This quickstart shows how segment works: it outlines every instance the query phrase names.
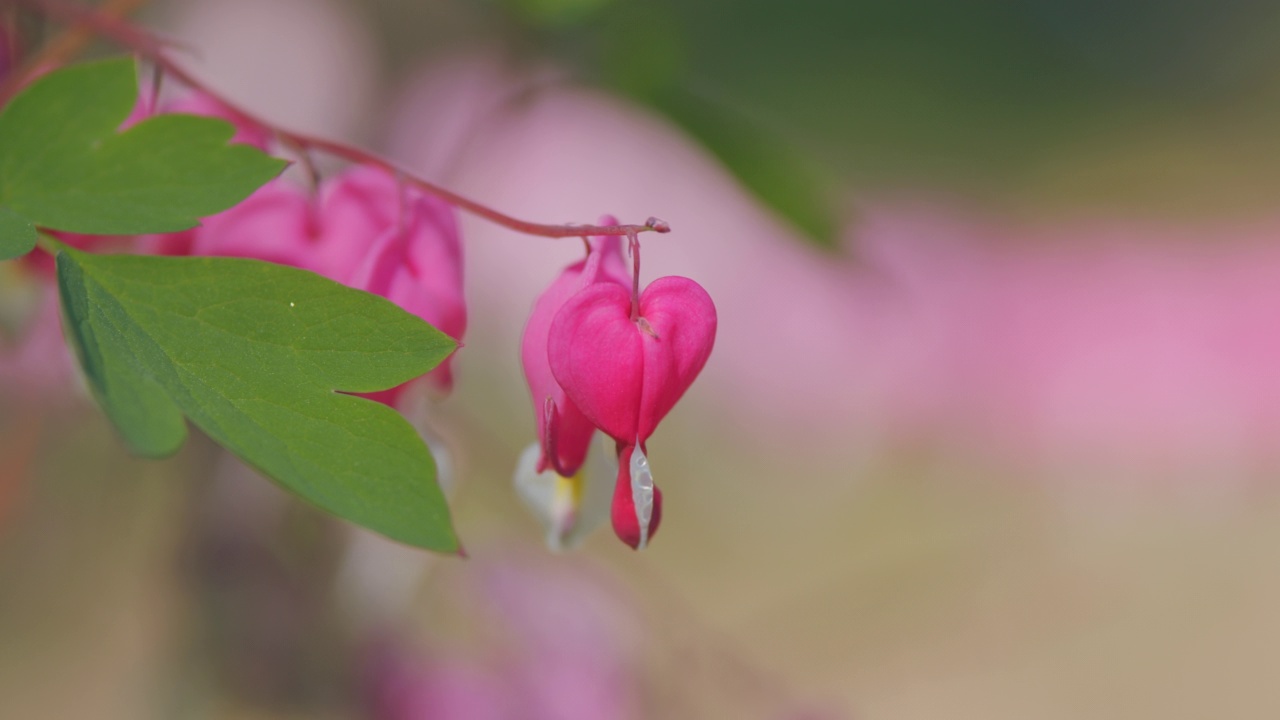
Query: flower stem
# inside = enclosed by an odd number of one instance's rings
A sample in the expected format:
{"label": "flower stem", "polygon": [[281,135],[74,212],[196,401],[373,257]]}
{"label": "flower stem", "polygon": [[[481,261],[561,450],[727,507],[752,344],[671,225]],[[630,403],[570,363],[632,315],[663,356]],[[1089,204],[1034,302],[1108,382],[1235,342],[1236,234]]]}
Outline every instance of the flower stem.
{"label": "flower stem", "polygon": [[512,217],[408,172],[388,160],[357,147],[284,129],[266,121],[231,102],[189,73],[166,54],[164,42],[142,30],[105,13],[64,0],[11,0],[57,20],[86,28],[96,34],[110,39],[152,63],[158,70],[191,88],[213,97],[232,114],[245,122],[271,131],[282,145],[301,151],[316,150],[359,164],[370,165],[402,178],[404,183],[436,197],[457,208],[520,233],[553,238],[598,235],[630,236],[645,231],[664,233],[671,229],[665,222],[652,217],[643,225],[609,225],[547,224],[531,222]]}
{"label": "flower stem", "polygon": [[638,237],[636,233],[632,232],[627,234],[629,249],[632,261],[632,275],[633,282],[631,304],[631,319],[634,323],[640,319],[639,310],[640,276],[640,245]]}

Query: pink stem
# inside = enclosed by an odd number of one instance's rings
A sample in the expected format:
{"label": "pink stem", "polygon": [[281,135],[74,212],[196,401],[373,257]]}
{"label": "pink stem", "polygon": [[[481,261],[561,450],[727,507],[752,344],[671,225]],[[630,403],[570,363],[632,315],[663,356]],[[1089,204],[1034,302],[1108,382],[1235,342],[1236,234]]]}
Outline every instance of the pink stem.
{"label": "pink stem", "polygon": [[640,245],[638,237],[633,231],[627,234],[629,249],[632,259],[632,269],[633,281],[631,311],[631,320],[635,323],[639,318],[640,256]]}
{"label": "pink stem", "polygon": [[535,223],[512,217],[405,171],[390,161],[356,147],[279,128],[229,101],[190,74],[166,55],[162,41],[124,22],[64,0],[12,0],[41,13],[68,23],[81,25],[130,49],[188,87],[205,93],[219,101],[227,110],[244,122],[271,130],[283,145],[302,151],[315,149],[355,163],[373,166],[402,178],[405,183],[461,209],[494,223],[524,234],[548,237],[578,237],[586,235],[609,235],[628,236],[647,231],[666,233],[671,229],[665,222],[652,217],[643,225],[562,225]]}

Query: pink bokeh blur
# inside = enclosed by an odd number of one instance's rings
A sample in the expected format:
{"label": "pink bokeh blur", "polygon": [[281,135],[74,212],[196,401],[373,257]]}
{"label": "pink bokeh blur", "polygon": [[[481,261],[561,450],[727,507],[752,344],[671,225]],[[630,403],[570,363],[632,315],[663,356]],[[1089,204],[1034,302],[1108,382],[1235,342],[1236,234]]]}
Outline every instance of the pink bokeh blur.
{"label": "pink bokeh blur", "polygon": [[458,602],[476,606],[470,621],[487,625],[494,638],[493,647],[471,648],[450,647],[418,648],[389,636],[372,644],[365,684],[374,720],[472,720],[593,720],[599,718],[640,718],[639,617],[620,591],[597,572],[539,560],[516,551],[503,560],[478,563],[452,591]]}

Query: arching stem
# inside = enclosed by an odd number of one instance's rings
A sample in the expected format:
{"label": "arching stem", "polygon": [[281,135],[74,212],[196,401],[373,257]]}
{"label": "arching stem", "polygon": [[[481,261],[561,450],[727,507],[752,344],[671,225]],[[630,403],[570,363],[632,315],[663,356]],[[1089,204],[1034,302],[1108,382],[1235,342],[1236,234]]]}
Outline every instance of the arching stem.
{"label": "arching stem", "polygon": [[61,21],[86,28],[93,33],[110,39],[152,63],[159,70],[189,87],[215,99],[231,114],[246,123],[271,130],[283,145],[301,150],[316,150],[356,163],[375,167],[402,178],[405,183],[465,211],[496,224],[524,234],[554,238],[590,235],[611,235],[632,237],[641,232],[669,233],[670,227],[664,222],[651,217],[644,225],[627,224],[603,226],[574,224],[566,225],[535,223],[515,218],[410,173],[390,161],[357,147],[284,129],[262,119],[228,100],[191,74],[169,57],[163,41],[110,15],[63,0],[9,0]]}

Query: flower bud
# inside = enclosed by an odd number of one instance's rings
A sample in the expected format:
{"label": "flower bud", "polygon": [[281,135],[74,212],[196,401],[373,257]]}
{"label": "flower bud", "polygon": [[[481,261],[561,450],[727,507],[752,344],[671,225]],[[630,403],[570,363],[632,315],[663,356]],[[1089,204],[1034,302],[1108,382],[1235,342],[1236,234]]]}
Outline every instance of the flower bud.
{"label": "flower bud", "polygon": [[657,530],[660,523],[662,510],[662,494],[653,481],[646,456],[641,446],[624,445],[619,448],[618,476],[615,486],[611,515],[612,523],[616,535],[633,549],[643,550]]}

